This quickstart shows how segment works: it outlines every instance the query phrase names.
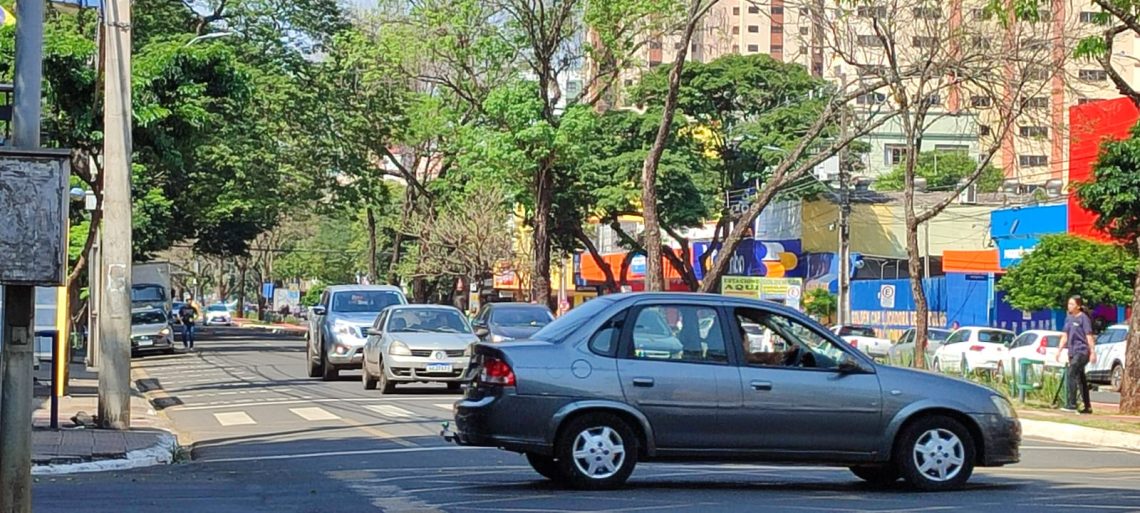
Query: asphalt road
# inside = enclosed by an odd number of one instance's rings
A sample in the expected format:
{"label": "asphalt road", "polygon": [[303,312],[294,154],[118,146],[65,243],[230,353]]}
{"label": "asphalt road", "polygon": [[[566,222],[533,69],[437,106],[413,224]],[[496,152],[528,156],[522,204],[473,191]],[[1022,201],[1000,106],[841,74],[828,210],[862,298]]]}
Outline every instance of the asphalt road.
{"label": "asphalt road", "polygon": [[692,511],[697,512],[744,511],[1140,511],[1140,453],[1026,440],[1021,465],[977,471],[969,489],[953,493],[921,494],[900,487],[883,490],[868,487],[844,469],[731,464],[713,465],[644,464],[638,467],[626,490],[586,493],[562,489],[538,477],[519,455],[488,449],[460,448],[443,443],[437,434],[456,396],[439,387],[408,387],[392,398],[363,390],[358,373],[347,373],[340,382],[327,383],[305,377],[303,340],[243,330],[222,330],[215,336],[198,342],[200,352],[135,360],[136,374],[181,433],[196,441],[192,462],[133,471],[38,478],[34,491],[36,512],[351,512],[376,511],[429,512]]}

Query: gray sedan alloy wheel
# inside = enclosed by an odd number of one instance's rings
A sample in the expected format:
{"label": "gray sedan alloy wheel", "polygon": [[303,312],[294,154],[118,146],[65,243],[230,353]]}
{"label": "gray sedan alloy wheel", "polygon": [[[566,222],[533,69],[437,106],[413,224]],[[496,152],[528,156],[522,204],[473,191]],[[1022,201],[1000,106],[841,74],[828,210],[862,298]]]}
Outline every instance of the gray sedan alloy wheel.
{"label": "gray sedan alloy wheel", "polygon": [[569,421],[561,430],[555,446],[555,459],[561,475],[568,484],[576,488],[589,490],[612,489],[622,485],[629,477],[636,464],[639,440],[631,427],[618,416],[608,413],[599,412],[585,414]]}
{"label": "gray sedan alloy wheel", "polygon": [[964,454],[965,450],[962,442],[955,434],[945,429],[931,429],[922,434],[915,445],[913,451],[914,464],[930,481],[943,482],[951,480],[960,473],[964,465]]}
{"label": "gray sedan alloy wheel", "polygon": [[895,462],[900,472],[909,484],[923,491],[945,491],[959,488],[964,485],[973,473],[975,454],[974,443],[967,429],[957,420],[939,414],[918,419],[903,430],[895,448]]}

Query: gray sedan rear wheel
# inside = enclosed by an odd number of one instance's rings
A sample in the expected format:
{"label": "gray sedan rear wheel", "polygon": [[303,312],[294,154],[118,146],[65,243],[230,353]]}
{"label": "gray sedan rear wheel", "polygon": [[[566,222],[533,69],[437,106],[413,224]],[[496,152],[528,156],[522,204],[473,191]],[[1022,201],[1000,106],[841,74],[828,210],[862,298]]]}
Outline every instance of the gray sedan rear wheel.
{"label": "gray sedan rear wheel", "polygon": [[639,440],[633,430],[620,418],[610,413],[589,413],[573,419],[563,428],[555,446],[555,460],[567,483],[575,488],[587,490],[599,490],[616,488],[624,484],[631,474],[636,464]]}
{"label": "gray sedan rear wheel", "polygon": [[920,418],[906,427],[901,433],[895,448],[894,460],[899,471],[909,484],[923,491],[943,491],[961,488],[971,476],[974,468],[975,453],[974,442],[967,429],[957,420],[939,415]]}
{"label": "gray sedan rear wheel", "polygon": [[556,482],[560,481],[564,478],[556,462],[553,457],[541,455],[536,453],[526,453],[526,457],[528,462],[536,472],[546,478]]}

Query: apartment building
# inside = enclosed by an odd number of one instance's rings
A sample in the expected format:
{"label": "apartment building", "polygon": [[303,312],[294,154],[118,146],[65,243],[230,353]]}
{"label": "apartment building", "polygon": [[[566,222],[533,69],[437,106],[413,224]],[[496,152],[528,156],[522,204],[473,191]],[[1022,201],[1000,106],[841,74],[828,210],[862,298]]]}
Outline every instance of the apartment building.
{"label": "apartment building", "polygon": [[[953,56],[972,51],[984,60],[984,52],[1015,52],[1029,56],[1003,70],[1004,76],[1017,87],[948,88],[928,95],[934,122],[927,129],[922,150],[963,149],[976,156],[994,144],[1000,145],[992,161],[1004,171],[1009,181],[1030,189],[1054,180],[1067,181],[1069,106],[1120,96],[1108,76],[1097,62],[1073,58],[1072,49],[1081,38],[1104,31],[1097,21],[1099,8],[1084,0],[1045,0],[1036,22],[1000,23],[985,8],[986,0],[893,0],[842,7],[816,0],[721,0],[712,8],[691,44],[689,59],[705,62],[727,54],[767,54],[778,60],[799,63],[825,79],[849,83],[871,77],[887,58],[882,39],[884,28],[895,30],[890,46],[896,56],[922,58],[925,50],[936,46]],[[873,175],[887,171],[898,160],[899,146],[905,144],[896,125],[889,123],[868,136],[872,148],[866,172]],[[1127,31],[1115,39],[1112,58],[1116,68],[1129,83],[1140,85],[1140,38]],[[642,69],[672,62],[680,45],[677,37],[665,37],[647,43],[634,67],[623,76],[625,85],[632,85]],[[889,108],[892,100],[879,92],[861,97],[855,104],[865,112]],[[1017,101],[1017,121],[1004,130],[1002,105]],[[994,53],[995,61],[1006,56]]]}

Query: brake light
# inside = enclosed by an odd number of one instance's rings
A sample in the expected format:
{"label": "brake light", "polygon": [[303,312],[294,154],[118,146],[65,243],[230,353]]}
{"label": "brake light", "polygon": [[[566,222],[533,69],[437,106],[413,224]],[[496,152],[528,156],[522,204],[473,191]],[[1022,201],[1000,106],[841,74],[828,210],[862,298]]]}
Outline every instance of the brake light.
{"label": "brake light", "polygon": [[480,381],[484,383],[501,385],[502,386],[515,386],[516,380],[513,370],[508,363],[503,360],[489,356],[484,362],[482,372],[480,376]]}
{"label": "brake light", "polygon": [[851,339],[850,344],[852,347],[857,348],[858,346],[858,341],[856,340],[852,340]]}
{"label": "brake light", "polygon": [[984,350],[986,346],[977,345],[973,345],[968,349],[971,351],[979,352]]}
{"label": "brake light", "polygon": [[1047,346],[1046,339],[1042,338],[1036,351],[1038,354],[1045,355]]}

